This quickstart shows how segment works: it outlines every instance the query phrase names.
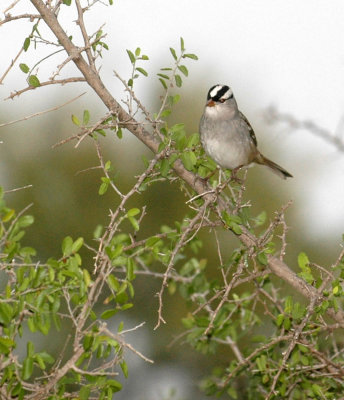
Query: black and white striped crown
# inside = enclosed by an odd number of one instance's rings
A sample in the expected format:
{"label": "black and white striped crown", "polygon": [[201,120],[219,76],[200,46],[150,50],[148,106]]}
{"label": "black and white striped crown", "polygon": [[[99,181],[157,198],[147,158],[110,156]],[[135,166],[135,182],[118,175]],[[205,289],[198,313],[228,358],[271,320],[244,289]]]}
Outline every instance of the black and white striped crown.
{"label": "black and white striped crown", "polygon": [[223,101],[224,101],[233,97],[233,93],[230,87],[226,85],[217,84],[210,88],[210,89],[207,96],[207,100],[213,100],[214,102]]}

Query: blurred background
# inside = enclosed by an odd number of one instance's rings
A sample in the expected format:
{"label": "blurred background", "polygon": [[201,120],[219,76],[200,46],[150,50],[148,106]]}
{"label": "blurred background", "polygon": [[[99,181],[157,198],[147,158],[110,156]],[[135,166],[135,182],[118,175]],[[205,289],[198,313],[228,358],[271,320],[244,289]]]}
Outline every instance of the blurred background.
{"label": "blurred background", "polygon": [[[260,2],[225,0],[210,2],[176,0],[172,2],[131,0],[117,0],[112,8],[98,4],[85,16],[88,29],[92,34],[105,22],[104,30],[109,50],[103,53],[101,76],[118,101],[125,98],[122,85],[114,76],[114,69],[126,80],[130,77],[131,67],[125,50],[139,48],[151,58],[142,65],[149,73],[149,78],[140,78],[136,84],[136,94],[149,111],[156,112],[163,90],[156,76],[160,68],[173,65],[168,47],[179,48],[179,36],[184,38],[187,51],[198,55],[199,61],[188,61],[189,75],[180,91],[181,98],[169,123],[184,123],[189,134],[196,132],[209,87],[220,82],[232,86],[240,108],[255,129],[260,150],[293,174],[293,179],[283,181],[262,167],[256,166],[249,170],[245,198],[251,201],[254,214],[266,209],[270,220],[281,206],[292,200],[293,204],[285,216],[290,227],[286,261],[296,268],[297,253],[304,250],[313,262],[326,266],[335,261],[340,250],[344,225],[344,157],[336,147],[305,129],[295,129],[284,123],[269,124],[266,117],[268,108],[272,106],[282,113],[289,113],[298,120],[309,120],[341,140],[344,136],[343,110],[344,106],[344,3],[340,0],[310,0],[296,1],[265,0]],[[107,111],[86,85],[76,83],[63,87],[51,86],[28,92],[13,100],[4,100],[13,92],[26,86],[25,75],[16,64],[0,87],[1,99],[0,124],[59,105],[86,91],[80,99],[54,112],[0,129],[0,184],[7,190],[31,184],[32,188],[7,195],[7,202],[18,211],[28,204],[33,203],[29,212],[35,216],[35,224],[30,228],[25,244],[36,247],[39,260],[60,256],[60,243],[65,236],[82,236],[90,243],[93,231],[99,222],[106,223],[109,210],[116,205],[111,193],[99,197],[100,173],[96,170],[81,171],[99,164],[93,145],[86,140],[75,150],[73,141],[56,148],[51,146],[78,131],[71,121],[72,113],[82,118],[83,109],[89,109],[93,123]],[[168,324],[153,333],[157,312],[157,300],[154,296],[161,283],[138,277],[136,284],[136,307],[128,313],[127,329],[146,320],[144,327],[129,336],[127,340],[156,362],[152,367],[132,356],[129,365],[129,383],[117,398],[154,399],[180,399],[203,398],[197,388],[198,380],[218,362],[226,365],[228,355],[218,355],[213,359],[197,354],[181,343],[168,346],[183,330],[180,320],[188,310],[179,296],[166,297],[165,314]],[[133,178],[142,168],[142,153],[150,158],[150,153],[127,131],[121,141],[110,135],[102,140],[105,160],[110,159],[118,172],[119,186],[124,190],[134,182]],[[148,203],[148,216],[145,220],[146,232],[152,232],[160,226],[181,218],[186,210],[185,201],[178,188],[170,185],[157,185],[143,197],[141,206]],[[1,77],[33,28],[27,22],[15,21],[0,27]],[[31,67],[50,51],[38,44],[36,52],[32,46],[18,59]],[[51,75],[52,68],[64,60],[64,54],[58,54],[37,67],[41,82]],[[68,34],[75,34],[75,42],[81,46],[74,21],[76,17],[68,14],[71,9],[65,6],[61,12]],[[209,259],[208,266],[218,265],[215,242],[210,240],[202,250],[202,256]],[[12,13],[33,12],[28,1],[21,1]],[[63,75],[77,76],[75,68],[68,66]],[[1,3],[1,12],[12,2],[6,0]],[[228,249],[237,244],[234,238]]]}

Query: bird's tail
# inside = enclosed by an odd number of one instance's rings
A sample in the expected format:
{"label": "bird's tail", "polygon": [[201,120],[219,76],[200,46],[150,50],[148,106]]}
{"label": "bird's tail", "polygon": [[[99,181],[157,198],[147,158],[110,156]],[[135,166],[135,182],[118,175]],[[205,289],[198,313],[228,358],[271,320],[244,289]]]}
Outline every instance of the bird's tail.
{"label": "bird's tail", "polygon": [[259,164],[264,165],[265,165],[271,169],[272,171],[283,179],[285,179],[289,177],[293,177],[290,173],[280,166],[264,156],[263,156],[260,152],[254,161]]}

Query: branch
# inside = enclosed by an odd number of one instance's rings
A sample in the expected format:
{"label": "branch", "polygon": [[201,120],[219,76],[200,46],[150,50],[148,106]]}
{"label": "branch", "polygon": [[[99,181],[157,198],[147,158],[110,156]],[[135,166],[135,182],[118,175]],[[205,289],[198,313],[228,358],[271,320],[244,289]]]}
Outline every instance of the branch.
{"label": "branch", "polygon": [[[125,121],[127,129],[156,154],[158,152],[159,140],[150,133],[121,107],[104,85],[99,76],[85,60],[80,53],[79,48],[74,45],[64,31],[53,12],[44,4],[42,0],[30,0],[42,17],[45,22],[50,28],[82,74],[87,82],[97,94],[111,113],[117,117],[119,122]],[[311,299],[318,295],[316,289],[297,276],[285,263],[276,257],[268,255],[268,267],[274,274],[285,281],[306,298]],[[213,196],[210,186],[205,181],[200,179],[193,173],[185,169],[183,162],[179,159],[173,164],[174,172],[199,194],[204,194],[204,201],[212,202]],[[242,227],[243,233],[238,236],[242,243],[250,249],[252,249],[259,245],[259,240],[244,227]],[[332,309],[328,309],[327,313],[342,326],[344,327],[344,315],[343,311],[336,312]],[[223,210],[227,207],[224,201],[218,198],[218,210]]]}

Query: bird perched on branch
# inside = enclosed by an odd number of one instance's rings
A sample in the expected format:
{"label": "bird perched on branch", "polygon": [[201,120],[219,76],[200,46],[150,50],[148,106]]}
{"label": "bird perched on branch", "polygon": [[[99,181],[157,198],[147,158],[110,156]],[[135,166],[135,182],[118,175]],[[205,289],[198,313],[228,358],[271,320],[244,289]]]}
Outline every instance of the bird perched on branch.
{"label": "bird perched on branch", "polygon": [[231,88],[229,86],[219,84],[212,87],[208,92],[206,105],[201,119],[199,128],[201,141],[206,153],[221,167],[231,169],[234,175],[241,167],[254,163],[267,166],[276,174],[284,179],[293,176],[283,168],[261,154],[257,148],[257,140],[253,129],[245,116],[239,110]]}

